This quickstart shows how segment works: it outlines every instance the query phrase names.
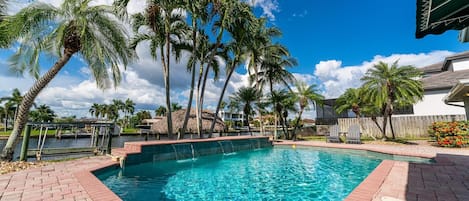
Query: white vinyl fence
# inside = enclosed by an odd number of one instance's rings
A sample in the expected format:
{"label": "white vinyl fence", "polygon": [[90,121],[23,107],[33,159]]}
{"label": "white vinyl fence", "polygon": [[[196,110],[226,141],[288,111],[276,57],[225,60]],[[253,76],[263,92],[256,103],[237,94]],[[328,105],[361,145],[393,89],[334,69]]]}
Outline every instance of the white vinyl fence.
{"label": "white vinyl fence", "polygon": [[[392,122],[396,137],[421,137],[428,136],[428,131],[429,127],[433,122],[440,121],[458,121],[465,120],[465,115],[436,115],[432,116],[400,116],[392,117]],[[338,123],[341,131],[346,132],[351,124],[360,124],[361,128],[362,136],[368,137],[372,135],[373,136],[381,136],[381,133],[375,123],[368,117],[361,117],[359,122],[357,118],[339,118]],[[386,135],[391,137],[391,130],[388,121]],[[378,116],[377,120],[378,124],[382,127],[383,118]]]}

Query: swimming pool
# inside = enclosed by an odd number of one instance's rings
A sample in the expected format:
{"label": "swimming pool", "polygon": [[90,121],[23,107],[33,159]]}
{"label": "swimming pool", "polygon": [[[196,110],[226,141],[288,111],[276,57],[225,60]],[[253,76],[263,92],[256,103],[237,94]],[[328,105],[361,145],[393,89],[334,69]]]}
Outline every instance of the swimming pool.
{"label": "swimming pool", "polygon": [[429,160],[411,157],[395,157],[391,155],[365,151],[318,148],[297,148],[281,147],[259,149],[254,151],[240,151],[230,155],[219,154],[178,161],[166,161],[150,162],[127,166],[123,169],[117,169],[95,172],[96,176],[115,193],[124,200],[343,200],[357,185],[361,183],[372,170],[376,168],[383,159],[393,159],[420,162],[429,162]]}

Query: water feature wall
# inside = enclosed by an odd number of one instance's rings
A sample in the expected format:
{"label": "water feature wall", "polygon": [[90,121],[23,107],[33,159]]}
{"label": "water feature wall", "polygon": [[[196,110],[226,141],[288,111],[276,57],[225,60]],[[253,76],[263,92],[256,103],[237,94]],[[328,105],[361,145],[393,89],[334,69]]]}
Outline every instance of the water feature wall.
{"label": "water feature wall", "polygon": [[[137,148],[132,148],[135,152],[126,154],[124,165],[128,165],[154,161],[171,160],[176,160],[193,159],[200,156],[216,154],[232,154],[238,151],[249,150],[254,150],[268,147],[272,147],[272,142],[269,141],[268,137],[249,137],[245,138],[213,139],[196,140],[174,141],[170,143],[157,143],[153,144],[147,143],[141,144],[138,152]],[[132,149],[131,146],[129,144],[128,148]]]}

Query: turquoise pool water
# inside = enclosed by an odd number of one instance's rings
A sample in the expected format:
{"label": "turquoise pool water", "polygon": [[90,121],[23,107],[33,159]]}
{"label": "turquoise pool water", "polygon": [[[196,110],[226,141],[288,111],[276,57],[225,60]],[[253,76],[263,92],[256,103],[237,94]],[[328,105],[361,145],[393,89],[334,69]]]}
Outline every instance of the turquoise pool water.
{"label": "turquoise pool water", "polygon": [[384,159],[393,159],[420,162],[429,162],[428,160],[410,157],[400,157],[372,152],[348,150],[315,148],[302,148],[276,147],[250,151],[244,151],[229,155],[215,155],[180,161],[160,161],[128,166],[123,169],[117,169],[101,172],[96,175],[103,183],[124,200],[183,200],[187,201],[198,200],[342,200]]}

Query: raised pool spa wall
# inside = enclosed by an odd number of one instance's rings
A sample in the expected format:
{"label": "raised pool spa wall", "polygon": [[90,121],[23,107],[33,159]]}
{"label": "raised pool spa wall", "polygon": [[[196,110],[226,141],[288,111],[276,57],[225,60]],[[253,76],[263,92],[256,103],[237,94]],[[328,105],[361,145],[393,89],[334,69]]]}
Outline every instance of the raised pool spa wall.
{"label": "raised pool spa wall", "polygon": [[238,152],[236,151],[251,150],[260,148],[273,147],[272,143],[268,137],[248,137],[244,136],[240,137],[236,136],[237,137],[225,137],[205,139],[193,139],[173,141],[158,141],[136,142],[129,142],[125,143],[124,148],[113,150],[113,155],[120,157],[121,165],[122,166],[148,162],[168,160],[178,160],[201,156],[225,153]]}

